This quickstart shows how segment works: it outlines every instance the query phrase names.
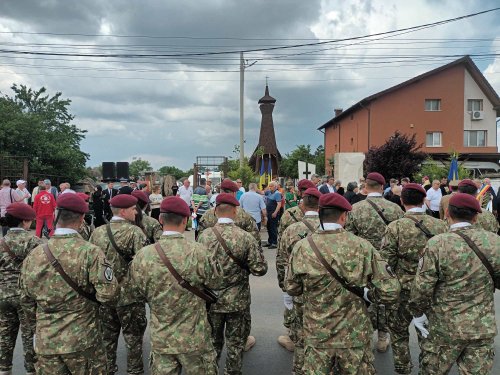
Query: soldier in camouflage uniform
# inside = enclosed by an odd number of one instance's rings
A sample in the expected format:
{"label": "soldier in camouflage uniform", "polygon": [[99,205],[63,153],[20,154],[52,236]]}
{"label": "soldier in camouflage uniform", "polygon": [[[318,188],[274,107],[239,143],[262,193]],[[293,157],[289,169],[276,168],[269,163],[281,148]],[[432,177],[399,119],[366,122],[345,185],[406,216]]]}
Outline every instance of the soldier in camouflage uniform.
{"label": "soldier in camouflage uniform", "polygon": [[44,245],[38,246],[28,255],[23,264],[20,279],[21,303],[28,322],[36,323],[35,350],[37,354],[36,371],[37,375],[108,375],[98,313],[99,302],[104,304],[115,303],[119,294],[119,287],[110,264],[101,249],[82,239],[77,232],[88,208],[84,201],[75,194],[63,194],[56,200],[60,215],[56,230],[48,243],[48,248],[66,275],[78,286],[74,289],[62,276],[45,252]]}
{"label": "soldier in camouflage uniform", "polygon": [[[180,285],[163,262],[155,245],[146,246],[135,256],[130,268],[130,283],[132,292],[129,298],[149,304],[151,311],[151,375],[169,375],[180,374],[183,369],[187,375],[218,375],[215,351],[211,339],[211,330],[207,317],[205,301]],[[221,282],[221,268],[214,256],[203,245],[185,240],[183,235],[190,213],[188,205],[180,197],[167,197],[160,205],[160,220],[164,231],[157,245],[161,246],[160,251],[167,256],[173,268],[194,287],[200,288],[204,286],[218,288]]]}
{"label": "soldier in camouflage uniform", "polygon": [[[420,374],[447,374],[456,361],[460,374],[489,374],[493,365],[494,350],[493,343],[497,330],[495,319],[494,292],[500,285],[500,236],[482,229],[471,226],[481,209],[478,201],[471,195],[459,193],[450,198],[447,216],[451,225],[448,233],[438,235],[429,240],[420,258],[417,273],[411,291],[410,308],[415,318],[414,323],[426,339],[421,341]],[[471,246],[476,246],[476,251],[482,254],[492,269],[493,276]],[[462,236],[468,237],[470,244]]]}
{"label": "soldier in camouflage uniform", "polygon": [[290,336],[294,344],[294,353],[293,368],[295,375],[303,375],[302,371],[304,359],[303,317],[303,297],[299,296],[293,297],[293,304],[290,300],[291,297],[286,293],[285,282],[285,271],[288,266],[288,261],[294,246],[297,242],[313,232],[319,227],[318,207],[318,203],[321,193],[315,188],[309,188],[302,193],[302,200],[300,204],[304,216],[302,220],[289,226],[281,235],[278,247],[278,253],[276,259],[276,264],[279,286],[285,293],[284,297],[286,310],[291,312],[292,320],[290,326]]}
{"label": "soldier in camouflage uniform", "polygon": [[451,180],[449,184],[450,194],[442,196],[439,206],[439,213],[440,219],[445,220],[446,220],[446,218],[445,214],[449,204],[449,200],[452,196],[458,192],[458,185],[459,181],[457,180]]}
{"label": "soldier in camouflage uniform", "polygon": [[[253,235],[258,242],[259,246],[261,246],[261,238],[255,221],[252,216],[245,211],[241,207],[237,207],[237,213],[234,221],[235,225]],[[211,208],[203,214],[198,224],[199,237],[205,229],[215,226],[217,223],[217,218],[215,212],[215,208]],[[238,189],[237,185],[229,179],[224,179],[220,185],[221,193],[229,193],[235,196]]]}
{"label": "soldier in camouflage uniform", "polygon": [[[116,359],[118,340],[121,329],[127,348],[127,374],[143,374],[142,342],[147,323],[145,307],[145,303],[129,303],[126,298],[128,291],[126,280],[129,264],[137,252],[148,243],[145,235],[141,229],[133,224],[135,219],[137,199],[129,194],[120,194],[109,200],[113,216],[109,224],[98,227],[91,236],[90,242],[100,247],[113,265],[116,277],[121,288],[120,300],[116,306],[104,306],[100,309],[103,323],[104,341],[108,362],[108,367],[112,373],[117,372]],[[108,232],[108,226],[116,244],[116,248],[112,242]]]}
{"label": "soldier in camouflage uniform", "polygon": [[140,190],[134,190],[131,195],[138,199],[138,210],[142,210],[142,221],[141,223],[149,243],[154,243],[158,241],[162,233],[162,228],[159,222],[155,218],[151,217],[146,214],[146,209],[149,204],[149,198],[146,193]]}
{"label": "soldier in camouflage uniform", "polygon": [[447,224],[443,221],[426,214],[425,208],[423,208],[426,191],[420,184],[408,183],[402,188],[401,199],[406,211],[404,217],[392,222],[387,226],[380,251],[381,256],[385,259],[391,268],[396,273],[401,285],[401,292],[397,303],[387,307],[388,319],[388,324],[391,334],[395,373],[400,374],[411,374],[412,366],[409,345],[409,327],[413,317],[408,306],[411,285],[417,270],[419,255],[423,250],[429,237],[447,232]]}
{"label": "soldier in camouflage uniform", "polygon": [[27,374],[35,374],[35,355],[32,343],[35,325],[30,326],[26,320],[20,304],[20,294],[18,283],[22,262],[34,248],[42,243],[40,239],[29,233],[30,226],[36,215],[35,211],[28,205],[20,202],[10,204],[7,208],[5,217],[0,219],[3,226],[10,228],[5,237],[0,240],[0,375],[11,375],[12,364],[14,349],[20,326],[24,352],[24,364]]}
{"label": "soldier in camouflage uniform", "polygon": [[219,360],[223,347],[225,338],[227,350],[226,362],[224,371],[224,375],[241,375],[243,351],[250,329],[251,316],[250,311],[251,298],[249,280],[249,275],[262,276],[267,273],[267,263],[264,258],[262,251],[254,237],[234,224],[238,202],[232,194],[222,193],[217,195],[215,212],[218,218],[217,224],[213,227],[206,229],[199,238],[199,242],[205,245],[216,258],[222,267],[223,280],[222,284],[218,289],[218,301],[209,308],[209,320],[212,327],[212,338]]}
{"label": "soldier in camouflage uniform", "polygon": [[[378,252],[369,242],[346,231],[342,228],[347,219],[347,212],[351,210],[351,206],[345,198],[335,193],[329,193],[321,196],[319,200],[319,218],[322,228],[301,241],[294,246],[289,262],[286,283],[287,293],[294,296],[303,295],[304,301],[303,322],[305,353],[303,372],[308,375],[329,374],[335,365],[342,374],[375,374],[375,369],[373,364],[374,358],[371,349],[372,328],[365,301],[378,301],[382,303],[394,303],[400,293],[400,285],[395,275],[389,273],[387,263],[382,260]],[[331,274],[320,260],[315,250],[322,256],[327,264],[357,292],[350,291]],[[318,249],[312,248],[311,239]]]}
{"label": "soldier in camouflage uniform", "polygon": [[[472,225],[476,228],[480,228],[496,234],[497,234],[498,230],[498,223],[496,217],[489,211],[484,209],[481,213],[478,214],[475,223]],[[469,179],[465,179],[460,182],[458,186],[458,192],[468,194],[475,197],[477,192],[477,186],[473,181]]]}
{"label": "soldier in camouflage uniform", "polygon": [[[368,174],[366,181],[366,189],[368,194],[366,199],[353,205],[352,211],[349,214],[347,223],[345,229],[367,240],[378,250],[380,249],[382,238],[389,223],[403,217],[404,213],[398,205],[387,200],[382,197],[383,190],[385,183],[384,177],[378,173],[374,172]],[[388,328],[386,322],[386,314],[385,307],[375,303],[370,306],[370,314],[375,331],[378,330],[378,340],[376,344],[377,351],[382,352],[386,352],[389,342]],[[380,212],[380,215],[372,205],[375,205]]]}
{"label": "soldier in camouflage uniform", "polygon": [[[280,220],[278,228],[278,244],[280,243],[280,239],[282,234],[289,226],[302,220],[304,216],[304,213],[299,205],[285,210]],[[317,188],[311,180],[303,179],[298,182],[297,194],[299,201],[302,196],[303,192],[309,188]],[[290,351],[294,351],[294,344],[290,337],[290,332],[286,335],[282,335],[278,337],[278,343]],[[290,330],[292,323],[295,319],[293,315],[293,311],[285,308],[284,313],[284,320],[283,325]],[[284,278],[285,272],[283,268],[282,274]]]}
{"label": "soldier in camouflage uniform", "polygon": [[[92,225],[86,224],[88,223],[84,220],[82,224],[78,230],[78,232],[82,237],[84,240],[88,241],[90,238],[95,228],[93,224]],[[89,197],[87,194],[83,193],[76,193],[76,195],[77,195],[86,201],[88,201]]]}

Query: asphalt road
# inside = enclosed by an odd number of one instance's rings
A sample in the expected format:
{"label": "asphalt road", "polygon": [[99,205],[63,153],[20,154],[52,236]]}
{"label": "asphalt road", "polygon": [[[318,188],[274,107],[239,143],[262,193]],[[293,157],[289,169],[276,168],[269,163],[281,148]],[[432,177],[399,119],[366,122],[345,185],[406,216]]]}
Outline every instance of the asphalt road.
{"label": "asphalt road", "polygon": [[[275,262],[275,250],[265,250],[265,255],[269,265],[269,272],[261,278],[251,277],[252,303],[252,335],[256,337],[256,346],[244,356],[243,375],[291,375],[292,361],[292,353],[288,352],[277,343],[277,337],[285,332],[282,322],[283,314],[282,292],[277,285]],[[392,354],[390,350],[386,353],[381,354],[375,351],[375,366],[379,374],[394,374],[393,367]],[[23,375],[24,371],[20,337],[18,339],[14,361],[14,375]],[[119,375],[126,375],[126,356],[124,343],[122,338],[120,338],[118,357]],[[418,355],[419,351],[416,340],[416,336],[414,333],[411,338],[411,353],[415,367],[413,373],[418,374]],[[151,374],[148,370],[148,361],[150,349],[149,342],[149,331],[147,331],[144,340],[144,356],[145,374]],[[497,290],[495,297],[496,316],[497,324],[500,320],[500,294]],[[495,359],[493,374],[500,374],[500,359],[498,354]],[[495,341],[495,352],[500,354],[500,340],[498,336]],[[220,365],[220,374],[223,374],[224,356]],[[194,239],[193,231],[187,233],[188,238]],[[458,374],[455,367],[450,374]],[[262,238],[268,237],[262,231]]]}

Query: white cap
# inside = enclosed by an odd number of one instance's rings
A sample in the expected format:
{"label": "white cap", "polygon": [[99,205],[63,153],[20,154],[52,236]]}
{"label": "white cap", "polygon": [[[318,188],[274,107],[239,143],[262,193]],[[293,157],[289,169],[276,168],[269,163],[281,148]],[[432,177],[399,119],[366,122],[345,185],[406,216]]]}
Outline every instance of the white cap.
{"label": "white cap", "polygon": [[21,179],[22,180],[17,180],[16,185],[19,186],[21,184],[26,184],[26,181]]}

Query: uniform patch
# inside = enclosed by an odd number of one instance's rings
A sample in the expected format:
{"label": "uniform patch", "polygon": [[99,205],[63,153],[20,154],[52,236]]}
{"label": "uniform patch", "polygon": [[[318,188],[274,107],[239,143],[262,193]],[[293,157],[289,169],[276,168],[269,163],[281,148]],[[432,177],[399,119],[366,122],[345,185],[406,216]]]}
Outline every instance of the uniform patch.
{"label": "uniform patch", "polygon": [[393,271],[390,265],[388,263],[385,268],[386,268],[386,270],[390,276],[394,278],[395,276],[396,278],[396,274]]}
{"label": "uniform patch", "polygon": [[111,267],[107,266],[106,266],[104,270],[104,276],[106,280],[111,282],[113,279],[113,271]]}

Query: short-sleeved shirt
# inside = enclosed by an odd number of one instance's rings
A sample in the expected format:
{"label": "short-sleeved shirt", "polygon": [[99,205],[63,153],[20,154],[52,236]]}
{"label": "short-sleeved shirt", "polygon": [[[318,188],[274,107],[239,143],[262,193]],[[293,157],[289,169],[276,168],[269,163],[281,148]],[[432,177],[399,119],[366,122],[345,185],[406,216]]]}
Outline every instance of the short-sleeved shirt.
{"label": "short-sleeved shirt", "polygon": [[430,202],[430,209],[433,211],[439,211],[439,207],[442,196],[442,193],[440,189],[435,190],[431,187],[427,192],[427,198]]}
{"label": "short-sleeved shirt", "polygon": [[253,191],[245,192],[241,197],[240,202],[241,207],[253,217],[257,223],[261,223],[261,211],[266,208],[266,203],[265,205],[264,199],[261,195]]}
{"label": "short-sleeved shirt", "polygon": [[274,192],[269,192],[269,193],[266,197],[266,208],[268,212],[268,214],[270,214],[275,210],[278,203],[282,201],[282,197],[281,193],[277,190]]}
{"label": "short-sleeved shirt", "polygon": [[190,185],[187,189],[184,185],[178,188],[178,194],[182,200],[183,199],[186,202],[189,207],[191,207],[191,201],[193,193],[193,189]]}

